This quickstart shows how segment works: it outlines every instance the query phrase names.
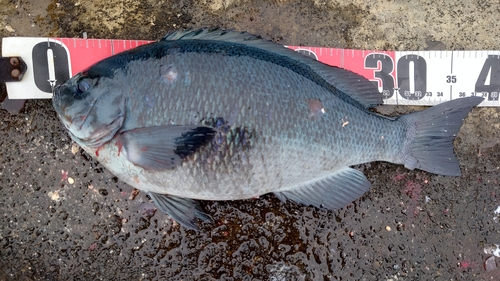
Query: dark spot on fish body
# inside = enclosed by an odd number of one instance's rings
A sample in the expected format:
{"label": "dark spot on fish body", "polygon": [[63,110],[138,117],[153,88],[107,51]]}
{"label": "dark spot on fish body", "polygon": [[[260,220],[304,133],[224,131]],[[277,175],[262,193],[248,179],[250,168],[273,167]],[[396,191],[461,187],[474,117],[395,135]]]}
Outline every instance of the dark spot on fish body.
{"label": "dark spot on fish body", "polygon": [[310,99],[306,102],[308,103],[309,119],[310,118],[314,120],[317,120],[322,117],[322,115],[326,113],[323,103],[318,99]]}
{"label": "dark spot on fish body", "polygon": [[177,138],[175,143],[176,145],[174,152],[182,158],[186,158],[188,156],[192,154],[200,147],[205,146],[208,141],[213,138],[212,129],[207,127],[197,127],[197,128],[187,132],[183,134],[181,138]]}
{"label": "dark spot on fish body", "polygon": [[213,118],[205,118],[199,123],[219,129],[211,141],[205,146],[201,148],[193,154],[183,159],[183,166],[187,165],[191,168],[199,171],[192,171],[194,175],[202,174],[215,177],[221,174],[230,174],[236,171],[240,172],[249,171],[252,169],[249,157],[250,150],[255,147],[257,136],[257,131],[244,127],[236,127],[232,128],[223,118],[217,117]]}
{"label": "dark spot on fish body", "polygon": [[117,156],[120,156],[121,153],[123,148],[123,144],[121,140],[118,137],[115,142],[116,147],[117,145],[118,151]]}

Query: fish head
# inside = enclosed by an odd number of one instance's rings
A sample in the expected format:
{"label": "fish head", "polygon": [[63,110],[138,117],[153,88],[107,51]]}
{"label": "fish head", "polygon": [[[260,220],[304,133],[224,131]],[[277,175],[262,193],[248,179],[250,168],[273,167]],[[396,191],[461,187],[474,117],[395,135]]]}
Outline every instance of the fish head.
{"label": "fish head", "polygon": [[126,99],[116,81],[113,77],[95,75],[91,75],[87,72],[82,72],[73,77],[65,83],[59,86],[54,89],[53,106],[60,119],[68,131],[73,140],[83,146],[94,148],[98,148],[112,139],[122,126],[125,118],[125,109]]}

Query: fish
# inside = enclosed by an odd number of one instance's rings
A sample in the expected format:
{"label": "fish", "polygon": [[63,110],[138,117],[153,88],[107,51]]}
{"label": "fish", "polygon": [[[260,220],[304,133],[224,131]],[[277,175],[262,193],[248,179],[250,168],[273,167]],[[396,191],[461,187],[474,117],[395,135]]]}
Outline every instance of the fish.
{"label": "fish", "polygon": [[201,209],[200,200],[220,201],[249,199],[272,193],[284,202],[288,200],[304,205],[327,209],[343,208],[362,196],[372,184],[363,173],[351,166],[376,161],[383,161],[403,165],[410,170],[417,169],[440,175],[457,176],[461,174],[459,162],[455,156],[453,142],[470,110],[484,100],[480,97],[468,97],[448,101],[424,110],[396,117],[387,117],[372,111],[373,107],[383,104],[382,96],[373,82],[348,70],[327,65],[280,45],[245,32],[205,28],[197,30],[176,31],[155,42],[119,53],[96,63],[55,88],[52,102],[57,115],[74,141],[121,180],[133,187],[147,193],[159,209],[188,229],[199,230],[199,220],[209,222],[213,219]]}

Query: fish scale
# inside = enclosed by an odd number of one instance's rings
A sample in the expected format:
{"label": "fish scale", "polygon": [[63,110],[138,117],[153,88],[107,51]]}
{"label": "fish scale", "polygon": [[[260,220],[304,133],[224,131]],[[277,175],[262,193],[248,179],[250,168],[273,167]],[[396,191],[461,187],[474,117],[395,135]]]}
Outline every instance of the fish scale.
{"label": "fish scale", "polygon": [[[331,209],[343,207],[359,197],[371,186],[363,174],[349,166],[374,161],[386,161],[445,175],[459,175],[460,169],[453,152],[453,140],[469,110],[483,100],[479,97],[455,100],[424,111],[389,119],[367,109],[382,102],[381,96],[373,84],[357,74],[325,65],[281,46],[244,33],[205,29],[174,33],[157,42],[115,55],[96,64],[56,89],[53,100],[54,107],[74,140],[120,179],[135,187],[148,193],[158,206],[186,227],[197,229],[195,218],[208,219],[195,200],[233,200],[251,198],[271,192],[281,199]],[[74,123],[75,116],[84,116],[83,120]]]}
{"label": "fish scale", "polygon": [[[257,61],[252,58],[238,58],[245,67],[241,70],[235,71],[236,65],[228,62],[229,67],[218,66],[221,60],[219,56],[184,56],[181,64],[175,59],[163,61],[159,60],[148,64],[150,66],[174,63],[181,73],[183,69],[189,69],[192,77],[203,84],[202,74],[212,72],[214,76],[221,77],[219,83],[204,84],[202,96],[206,99],[199,101],[205,104],[205,112],[199,113],[200,116],[209,116],[215,113],[225,117],[228,113],[216,110],[222,102],[226,107],[237,106],[239,112],[237,120],[233,120],[232,126],[252,126],[264,136],[269,136],[285,134],[286,138],[293,140],[304,139],[302,143],[307,144],[310,135],[317,132],[323,132],[322,141],[329,146],[330,158],[338,153],[339,148],[347,154],[351,153],[350,141],[342,141],[350,136],[341,131],[337,134],[326,134],[325,131],[339,131],[335,128],[331,128],[331,125],[344,123],[340,121],[348,116],[352,123],[356,123],[356,116],[362,117],[361,112],[355,116],[357,108],[349,109],[346,103],[345,108],[333,105],[341,102],[337,100],[327,101],[331,94],[327,91],[303,94],[304,85],[315,83],[302,77],[293,72],[285,72],[290,76],[298,77],[280,77],[281,80],[290,82],[277,85],[270,84],[266,76],[280,71],[280,67],[268,62]],[[248,113],[247,106],[237,103],[231,106],[231,95],[218,95],[211,101],[211,93],[221,93],[228,88],[237,88],[242,81],[228,79],[224,80],[228,73],[241,73],[238,77],[245,77],[255,72],[262,74],[256,76],[255,84],[249,86],[249,90],[240,87],[240,93],[261,93],[262,98],[255,98],[252,107],[262,111],[269,106],[271,111],[276,112],[279,123],[273,126],[258,118],[252,120]],[[182,110],[194,97],[190,94],[195,92],[197,85],[182,85],[182,74],[179,79],[170,85],[158,84],[158,89],[153,88],[153,92],[158,93],[170,92],[168,96],[162,100],[165,104],[160,109],[161,114],[168,112],[170,119],[175,124],[185,124],[189,122]],[[318,123],[308,118],[305,102],[309,98],[325,99],[326,109],[329,113],[324,117],[323,124]],[[174,108],[174,114],[163,110],[164,107],[168,108],[168,103],[179,97],[183,99],[180,108]],[[134,118],[129,118],[133,127],[144,127],[152,125],[162,125],[154,122],[144,123],[134,122]],[[133,72],[141,73],[142,69],[131,64],[128,71],[132,77],[140,77]],[[355,128],[360,131],[367,131],[363,126],[348,126],[344,128],[344,132]],[[307,153],[313,158],[319,159],[315,149]],[[201,64],[206,66],[192,71],[195,66]],[[154,117],[156,114],[153,110],[147,113]],[[127,122],[124,126],[124,130],[129,130]],[[256,183],[262,185],[272,185],[272,183]],[[145,120],[157,120],[154,118],[141,118]],[[134,96],[140,98],[135,102],[142,103],[140,96]],[[237,101],[242,101],[242,95],[235,94],[240,97]],[[137,83],[146,83],[142,78]],[[128,108],[134,108],[136,104],[131,104]],[[210,69],[220,69],[218,73]],[[146,87],[146,85],[140,85],[136,88]],[[229,62],[237,59],[230,57]],[[300,142],[294,145],[301,147]],[[306,130],[298,130],[299,126]],[[135,80],[128,80],[132,84]],[[269,101],[264,104],[260,101]],[[172,87],[169,92],[167,87]],[[215,79],[209,79],[212,83]],[[365,159],[366,162],[373,159]],[[222,196],[221,193],[214,196]],[[238,184],[237,179],[234,184]]]}

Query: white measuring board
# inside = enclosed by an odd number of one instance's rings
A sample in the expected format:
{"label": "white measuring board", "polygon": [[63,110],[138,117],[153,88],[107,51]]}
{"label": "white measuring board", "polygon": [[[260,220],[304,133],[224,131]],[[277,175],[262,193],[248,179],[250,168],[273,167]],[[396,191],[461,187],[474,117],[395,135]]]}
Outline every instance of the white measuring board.
{"label": "white measuring board", "polygon": [[[377,85],[385,104],[404,105],[433,105],[454,99],[470,96],[482,96],[486,100],[479,106],[500,106],[499,96],[500,90],[500,51],[384,51],[310,47],[287,46],[287,47],[314,58],[324,63],[353,71],[367,78]],[[53,86],[63,83],[72,76],[101,60],[119,52],[152,42],[143,40],[78,39],[74,38],[47,38],[9,37],[2,40],[2,57],[19,56],[26,62],[28,69],[21,82],[6,82],[9,99],[51,98]]]}

